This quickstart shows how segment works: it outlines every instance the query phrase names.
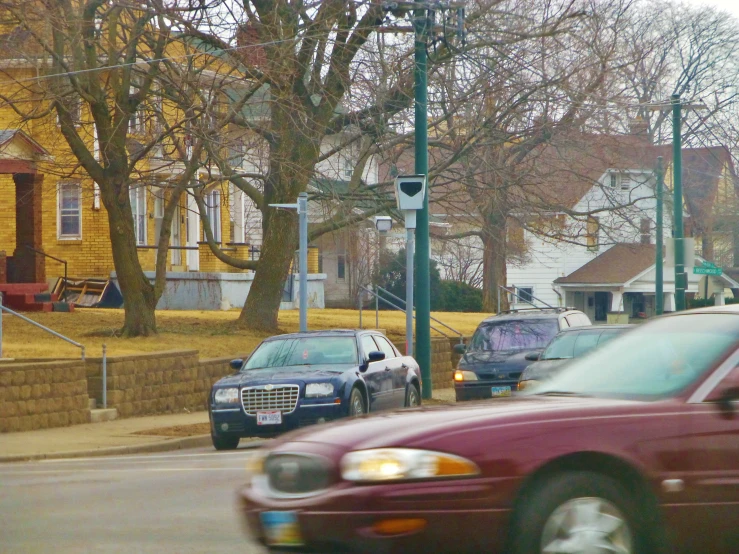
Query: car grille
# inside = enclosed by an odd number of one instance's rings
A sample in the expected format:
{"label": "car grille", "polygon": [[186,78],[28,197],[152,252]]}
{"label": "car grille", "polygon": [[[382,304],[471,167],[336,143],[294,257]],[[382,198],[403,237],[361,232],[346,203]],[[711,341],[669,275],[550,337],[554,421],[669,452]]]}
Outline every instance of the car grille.
{"label": "car grille", "polygon": [[276,492],[291,495],[298,495],[309,494],[327,488],[330,482],[329,462],[321,457],[305,455],[285,454],[269,455],[265,462],[264,469],[271,489]]}
{"label": "car grille", "polygon": [[268,385],[264,386],[250,387],[242,389],[242,404],[245,412],[251,415],[255,415],[257,411],[270,410],[278,410],[284,413],[289,413],[295,410],[298,401],[299,391],[299,385]]}

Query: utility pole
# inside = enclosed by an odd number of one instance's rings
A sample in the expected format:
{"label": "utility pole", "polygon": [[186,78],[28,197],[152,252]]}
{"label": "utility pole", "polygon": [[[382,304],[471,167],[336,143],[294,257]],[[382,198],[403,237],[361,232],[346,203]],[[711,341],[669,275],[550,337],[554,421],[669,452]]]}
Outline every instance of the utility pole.
{"label": "utility pole", "polygon": [[685,293],[687,286],[687,276],[685,272],[683,214],[682,165],[681,149],[682,145],[681,131],[682,105],[679,93],[671,96],[673,124],[673,193],[674,197],[673,216],[673,228],[675,267],[675,307],[677,312],[686,309]]}
{"label": "utility pole", "polygon": [[663,156],[657,157],[656,180],[656,262],[655,285],[655,301],[656,315],[662,315],[664,311],[663,272],[663,202],[664,177]]}

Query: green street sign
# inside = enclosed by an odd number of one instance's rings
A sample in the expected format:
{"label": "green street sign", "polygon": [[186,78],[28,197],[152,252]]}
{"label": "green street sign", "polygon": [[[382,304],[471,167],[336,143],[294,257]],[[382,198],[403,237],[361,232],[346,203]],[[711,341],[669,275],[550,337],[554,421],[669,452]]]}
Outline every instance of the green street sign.
{"label": "green street sign", "polygon": [[693,267],[693,274],[700,275],[722,276],[722,269],[715,267]]}
{"label": "green street sign", "polygon": [[702,267],[705,268],[717,268],[717,267],[714,263],[707,261],[703,261],[702,263]]}

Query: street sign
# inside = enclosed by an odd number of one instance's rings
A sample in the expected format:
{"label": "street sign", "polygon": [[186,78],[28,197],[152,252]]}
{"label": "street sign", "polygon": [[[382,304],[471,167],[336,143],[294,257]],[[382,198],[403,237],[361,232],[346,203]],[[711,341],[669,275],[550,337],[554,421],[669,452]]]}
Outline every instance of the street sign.
{"label": "street sign", "polygon": [[705,268],[717,268],[717,266],[713,263],[709,261],[703,261],[702,263],[702,267]]}
{"label": "street sign", "polygon": [[693,274],[699,275],[722,276],[722,269],[715,267],[705,267],[705,263],[703,267],[693,267]]}

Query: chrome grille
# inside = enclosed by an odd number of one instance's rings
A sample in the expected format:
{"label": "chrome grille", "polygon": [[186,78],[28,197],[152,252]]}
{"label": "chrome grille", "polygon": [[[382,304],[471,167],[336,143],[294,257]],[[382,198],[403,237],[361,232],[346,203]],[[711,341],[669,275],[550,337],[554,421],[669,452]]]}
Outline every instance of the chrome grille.
{"label": "chrome grille", "polygon": [[280,410],[283,414],[290,413],[295,410],[297,404],[299,393],[299,385],[267,385],[263,386],[249,387],[242,389],[242,404],[245,412],[250,415],[256,415],[256,411],[271,410]]}

